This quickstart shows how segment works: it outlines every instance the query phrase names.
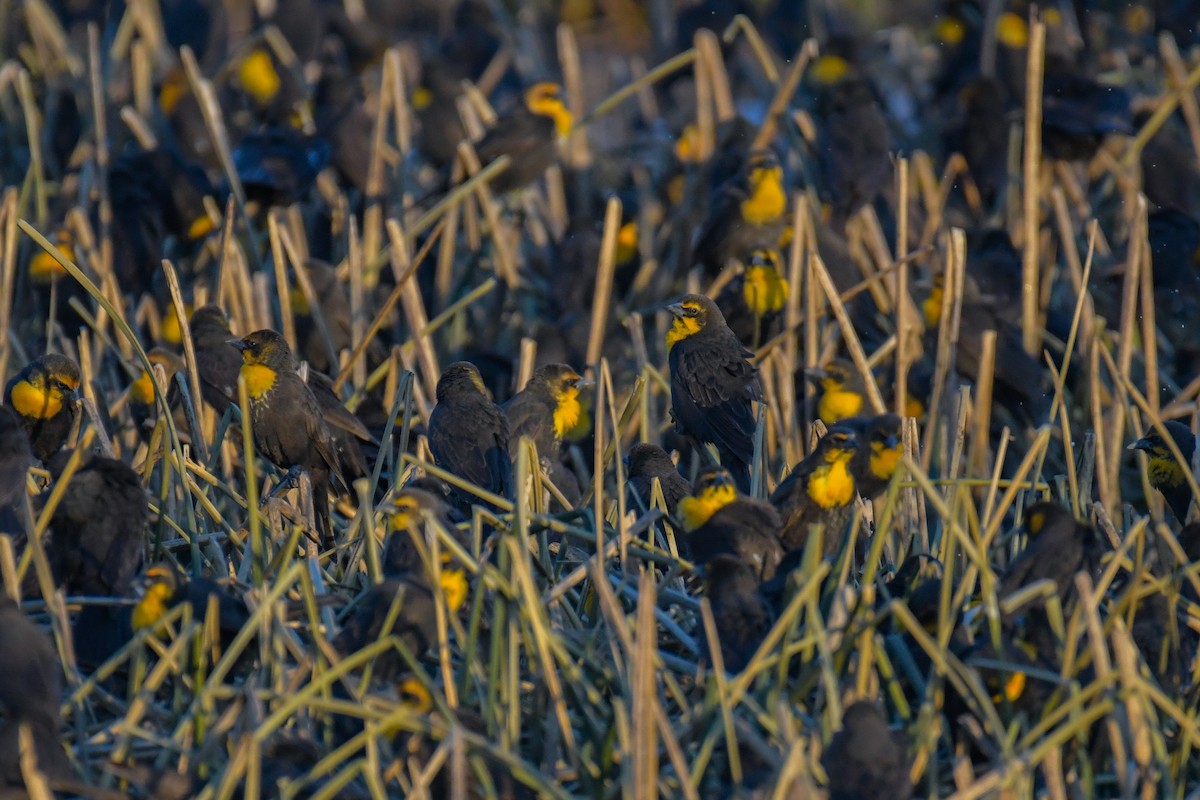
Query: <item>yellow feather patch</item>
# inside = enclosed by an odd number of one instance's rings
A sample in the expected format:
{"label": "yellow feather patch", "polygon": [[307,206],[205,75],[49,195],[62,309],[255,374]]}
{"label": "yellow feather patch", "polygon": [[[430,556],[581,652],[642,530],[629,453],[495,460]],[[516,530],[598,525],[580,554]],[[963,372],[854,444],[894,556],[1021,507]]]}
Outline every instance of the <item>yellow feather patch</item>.
{"label": "yellow feather patch", "polygon": [[249,397],[255,399],[260,398],[270,391],[276,381],[277,373],[268,366],[257,364],[244,364],[241,368],[241,374],[245,382]]}
{"label": "yellow feather patch", "polygon": [[752,190],[750,196],[739,205],[744,222],[753,225],[762,225],[775,221],[785,213],[787,200],[782,181],[782,171],[779,167],[753,169],[749,181]]}
{"label": "yellow feather patch", "polygon": [[196,241],[208,235],[215,227],[213,222],[206,214],[198,217],[190,223],[187,234],[189,240]]}
{"label": "yellow feather patch", "polygon": [[244,89],[260,104],[266,105],[275,97],[281,87],[281,80],[269,54],[265,50],[256,49],[245,58],[240,65],[238,71],[239,80]]}
{"label": "yellow feather patch", "polygon": [[936,327],[939,323],[941,318],[943,298],[943,289],[939,286],[935,286],[930,292],[927,298],[923,301],[922,308],[924,320],[927,327]]}
{"label": "yellow feather patch", "polygon": [[886,448],[879,444],[872,444],[872,453],[869,460],[870,469],[874,477],[884,480],[889,480],[894,473],[900,458],[900,451],[898,447],[892,448]]}
{"label": "yellow feather patch", "polygon": [[167,603],[171,595],[170,587],[161,583],[155,583],[147,587],[145,594],[134,609],[132,613],[132,625],[135,631],[156,625],[168,611]]}
{"label": "yellow feather patch", "polygon": [[464,605],[467,598],[469,586],[465,573],[460,569],[444,569],[441,572],[440,586],[445,597],[448,609],[452,612],[456,612]]}
{"label": "yellow feather patch", "polygon": [[1001,15],[997,22],[997,39],[1006,47],[1012,49],[1024,49],[1028,43],[1028,26],[1024,19],[1014,12],[1008,12]]}
{"label": "yellow feather patch", "polygon": [[582,408],[579,397],[580,393],[578,388],[573,386],[565,389],[556,399],[556,406],[553,414],[555,433],[558,438],[564,438],[567,432],[575,427],[582,413]]}
{"label": "yellow feather patch", "polygon": [[143,371],[140,377],[132,383],[130,392],[132,397],[138,402],[143,405],[151,405],[154,401],[154,385],[153,380],[149,373]]}
{"label": "yellow feather patch", "polygon": [[938,20],[935,24],[934,29],[934,33],[937,39],[943,43],[949,45],[956,45],[962,42],[966,34],[966,27],[961,21],[952,17],[945,17]]}
{"label": "yellow feather patch", "polygon": [[668,350],[676,343],[697,333],[701,330],[701,325],[696,317],[675,317],[671,328],[667,331],[666,338],[666,345]]}
{"label": "yellow feather patch", "polygon": [[861,394],[843,389],[836,381],[826,378],[821,381],[823,390],[818,406],[818,416],[824,423],[829,424],[858,415],[863,407],[864,399]]}
{"label": "yellow feather patch", "polygon": [[853,501],[855,494],[855,485],[847,466],[850,453],[845,453],[832,463],[818,467],[809,478],[807,489],[808,496],[822,508],[842,507]]}
{"label": "yellow feather patch", "polygon": [[45,390],[27,381],[19,381],[13,388],[11,395],[11,402],[14,409],[24,417],[36,419],[49,419],[58,415],[62,411],[63,395],[57,388]]}
{"label": "yellow feather patch", "polygon": [[678,503],[678,509],[686,531],[691,532],[703,526],[718,511],[736,500],[736,488],[731,485],[721,485],[706,489],[698,496],[685,497]]}
{"label": "yellow feather patch", "polygon": [[780,276],[776,270],[768,266],[751,266],[746,269],[743,287],[743,294],[747,306],[757,318],[769,313],[781,311],[786,301],[789,289],[788,281]]}

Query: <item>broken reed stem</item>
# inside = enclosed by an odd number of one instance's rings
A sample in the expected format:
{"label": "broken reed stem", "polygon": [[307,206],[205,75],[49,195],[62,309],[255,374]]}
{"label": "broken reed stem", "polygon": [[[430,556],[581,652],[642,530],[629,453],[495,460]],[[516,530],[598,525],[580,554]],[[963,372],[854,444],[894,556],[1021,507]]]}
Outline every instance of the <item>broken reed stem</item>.
{"label": "broken reed stem", "polygon": [[1044,72],[1045,24],[1035,16],[1030,27],[1026,80],[1023,179],[1022,327],[1022,343],[1027,353],[1036,357],[1040,339],[1037,309],[1037,294],[1039,285],[1039,227],[1040,223],[1039,178],[1041,159],[1042,92]]}
{"label": "broken reed stem", "polygon": [[873,376],[869,363],[850,318],[828,271],[819,255],[815,251],[810,255],[813,265],[813,272],[841,328],[844,342],[856,367],[863,378],[870,403],[876,414],[886,413],[886,409],[878,385]]}
{"label": "broken reed stem", "polygon": [[622,204],[618,198],[612,196],[607,204],[593,299],[591,322],[587,351],[587,364],[592,367],[598,363],[602,352],[612,295],[617,237],[621,223]]}
{"label": "broken reed stem", "polygon": [[809,62],[817,53],[817,45],[814,39],[807,39],[794,58],[792,66],[783,83],[779,86],[760,127],[751,145],[751,151],[759,150],[767,146],[774,137],[777,129],[779,116],[785,113]]}

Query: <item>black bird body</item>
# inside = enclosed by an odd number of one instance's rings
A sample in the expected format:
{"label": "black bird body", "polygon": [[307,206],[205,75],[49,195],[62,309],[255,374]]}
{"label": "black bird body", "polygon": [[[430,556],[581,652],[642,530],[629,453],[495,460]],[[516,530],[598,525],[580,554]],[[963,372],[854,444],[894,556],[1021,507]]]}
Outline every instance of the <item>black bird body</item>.
{"label": "black bird body", "polygon": [[1069,510],[1051,502],[1040,502],[1025,510],[1025,527],[1029,535],[1027,546],[1010,564],[997,590],[997,597],[1003,598],[1036,581],[1046,579],[1053,581],[1064,608],[1069,609],[1076,596],[1074,578],[1079,571],[1095,574],[1099,567],[1103,550],[1099,537],[1091,527],[1077,522]]}
{"label": "black bird body", "polygon": [[6,786],[25,787],[20,763],[19,726],[23,723],[28,725],[33,742],[38,771],[46,778],[68,778],[71,774],[70,764],[59,740],[61,689],[61,670],[53,645],[42,630],[29,621],[14,602],[5,595],[0,597],[0,666],[4,679],[0,684],[0,712],[4,713],[0,726],[0,784]]}
{"label": "black bird body", "polygon": [[753,569],[735,555],[720,554],[707,561],[703,570],[707,596],[710,602],[724,665],[727,672],[736,673],[744,669],[774,623],[774,616],[770,606],[759,590],[759,580]]}
{"label": "black bird body", "polygon": [[723,316],[712,300],[702,295],[687,295],[678,303],[668,307],[675,319],[667,335],[672,411],[677,430],[702,443],[710,443],[716,446],[723,466],[727,468],[741,491],[748,492],[756,426],[754,403],[762,400],[762,391],[757,376],[757,369],[748,360],[751,355],[725,323]]}
{"label": "black bird body", "polygon": [[34,462],[33,453],[19,415],[6,407],[0,407],[0,533],[16,534],[25,530],[22,511],[20,505],[25,492],[27,473]]}
{"label": "black bird body", "polygon": [[[462,479],[500,496],[512,496],[512,467],[509,451],[511,437],[508,419],[487,393],[478,369],[466,362],[457,362],[446,368],[437,384],[437,403],[430,416],[428,428],[429,446],[436,464]],[[473,496],[454,490],[455,505],[466,508],[471,505]]]}
{"label": "black bird body", "polygon": [[642,443],[632,447],[627,457],[627,485],[630,491],[640,499],[646,509],[651,507],[654,480],[659,479],[667,513],[674,515],[680,501],[692,492],[691,484],[679,473],[669,454],[657,445]]}
{"label": "black bird body", "polygon": [[883,712],[875,703],[860,700],[843,711],[842,728],[835,734],[820,759],[829,779],[829,795],[831,800],[907,800],[914,794],[909,775],[910,768],[902,735],[891,729]]}
{"label": "black bird body", "polygon": [[[51,536],[47,554],[56,581],[69,595],[124,596],[129,593],[134,579],[141,569],[145,554],[144,528],[149,518],[148,502],[138,474],[123,462],[99,456],[87,457],[71,478],[50,521]],[[68,457],[65,452],[52,462],[50,469],[55,476],[61,471],[55,468]]]}
{"label": "black bird body", "polygon": [[190,319],[189,324],[194,347],[202,397],[220,416],[232,404],[236,404],[238,399],[237,380],[242,364],[241,353],[228,341],[233,337],[225,313],[216,305],[207,305],[195,310]]}

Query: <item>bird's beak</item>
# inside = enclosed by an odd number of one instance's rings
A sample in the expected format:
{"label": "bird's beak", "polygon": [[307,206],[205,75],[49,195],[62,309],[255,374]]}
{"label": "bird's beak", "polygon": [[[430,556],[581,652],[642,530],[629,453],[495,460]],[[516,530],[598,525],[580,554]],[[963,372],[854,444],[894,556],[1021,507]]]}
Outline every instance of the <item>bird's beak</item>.
{"label": "bird's beak", "polygon": [[583,390],[593,388],[596,384],[595,380],[580,376],[573,384],[576,389]]}
{"label": "bird's beak", "polygon": [[1127,450],[1135,450],[1148,451],[1153,447],[1147,438],[1142,438],[1127,446]]}
{"label": "bird's beak", "polygon": [[828,373],[822,369],[813,367],[815,368],[807,368],[804,370],[806,379],[810,381],[816,382],[828,377]]}
{"label": "bird's beak", "polygon": [[666,305],[666,308],[674,317],[679,318],[683,317],[685,313],[684,307],[678,303]]}
{"label": "bird's beak", "polygon": [[236,348],[240,352],[244,352],[247,348],[247,346],[243,340],[239,338],[235,338],[229,339],[226,343]]}

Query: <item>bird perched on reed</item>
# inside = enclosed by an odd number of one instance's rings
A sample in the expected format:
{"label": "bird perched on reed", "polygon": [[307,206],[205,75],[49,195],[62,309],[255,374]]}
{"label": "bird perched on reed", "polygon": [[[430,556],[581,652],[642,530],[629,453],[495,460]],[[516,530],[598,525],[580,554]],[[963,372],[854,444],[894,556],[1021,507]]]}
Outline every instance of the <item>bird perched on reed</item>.
{"label": "bird perched on reed", "polygon": [[281,486],[295,481],[301,471],[308,471],[312,484],[314,509],[318,531],[325,546],[331,546],[334,538],[329,501],[329,485],[331,477],[341,486],[345,486],[336,450],[318,401],[297,372],[298,367],[288,344],[278,332],[265,328],[233,342],[242,355],[241,377],[245,382],[249,408],[242,411],[249,417],[257,451],[277,466],[288,471],[288,479]]}
{"label": "bird perched on reed", "polygon": [[666,337],[671,381],[671,407],[677,430],[700,442],[715,444],[722,463],[729,471],[741,491],[750,492],[750,465],[754,455],[755,404],[763,399],[756,368],[749,362],[749,356],[711,299],[703,295],[691,294],[667,307],[674,319]]}

